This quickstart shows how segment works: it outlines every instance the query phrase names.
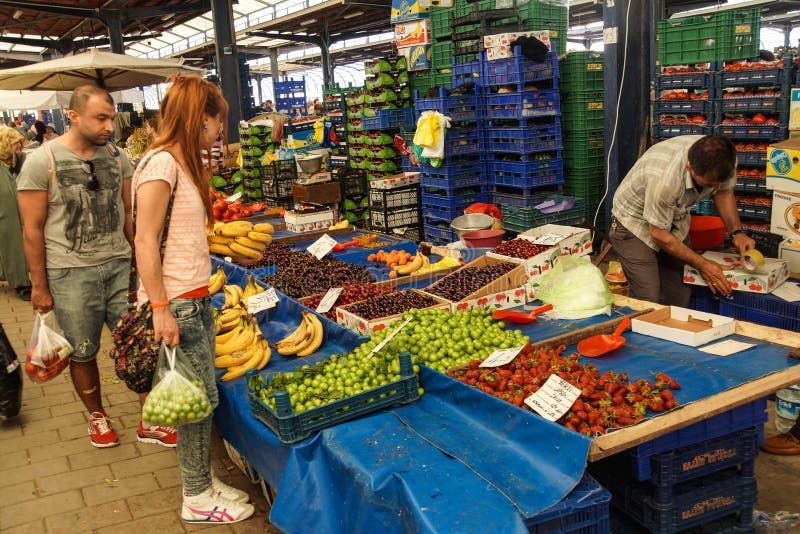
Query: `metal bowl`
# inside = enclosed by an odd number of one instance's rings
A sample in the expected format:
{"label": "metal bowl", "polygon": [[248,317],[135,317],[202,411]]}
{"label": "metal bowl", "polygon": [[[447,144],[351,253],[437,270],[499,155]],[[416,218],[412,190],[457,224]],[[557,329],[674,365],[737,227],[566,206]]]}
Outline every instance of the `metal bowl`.
{"label": "metal bowl", "polygon": [[479,213],[471,213],[457,217],[451,222],[451,226],[455,231],[459,237],[459,239],[463,239],[463,234],[467,232],[479,230],[486,230],[491,229],[496,220],[490,215]]}
{"label": "metal bowl", "polygon": [[318,154],[306,156],[304,156],[297,154],[295,158],[302,171],[302,172],[310,174],[320,171],[322,162],[323,155]]}

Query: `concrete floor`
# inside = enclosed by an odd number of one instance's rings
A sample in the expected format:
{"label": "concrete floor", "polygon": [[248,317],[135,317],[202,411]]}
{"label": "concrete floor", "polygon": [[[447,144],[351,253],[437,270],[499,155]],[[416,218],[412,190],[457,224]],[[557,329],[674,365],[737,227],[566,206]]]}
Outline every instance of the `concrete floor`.
{"label": "concrete floor", "polygon": [[[259,486],[250,483],[229,458],[218,436],[214,439],[213,466],[218,476],[228,483],[249,492],[258,512],[251,519],[234,525],[209,527],[188,526],[180,520],[180,480],[174,450],[137,442],[135,429],[139,418],[137,397],[117,381],[108,355],[109,337],[105,331],[99,359],[104,402],[122,444],[112,449],[93,449],[86,436],[86,414],[74,391],[67,372],[46,384],[38,385],[24,379],[23,407],[20,416],[0,424],[0,531],[7,534],[63,533],[90,532],[119,534],[161,531],[166,533],[191,532],[212,528],[217,532],[280,532],[267,521],[269,506]],[[757,461],[759,493],[758,509],[768,512],[781,510],[800,511],[800,457],[779,457],[762,454]],[[30,304],[22,301],[3,283],[0,287],[0,319],[18,355],[23,358],[33,322]],[[771,421],[767,427],[767,436],[777,433]]]}

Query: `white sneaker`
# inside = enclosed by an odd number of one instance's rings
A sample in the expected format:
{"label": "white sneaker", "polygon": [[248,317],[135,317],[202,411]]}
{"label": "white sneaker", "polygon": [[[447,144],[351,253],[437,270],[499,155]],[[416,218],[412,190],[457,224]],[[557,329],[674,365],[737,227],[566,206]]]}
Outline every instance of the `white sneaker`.
{"label": "white sneaker", "polygon": [[255,510],[253,504],[233,501],[216,495],[213,486],[197,496],[184,496],[181,515],[184,521],[190,523],[199,523],[222,524],[235,523],[246,519],[253,515]]}
{"label": "white sneaker", "polygon": [[214,490],[216,495],[231,501],[245,503],[249,502],[250,498],[249,494],[226,484],[216,477],[212,477],[212,487]]}

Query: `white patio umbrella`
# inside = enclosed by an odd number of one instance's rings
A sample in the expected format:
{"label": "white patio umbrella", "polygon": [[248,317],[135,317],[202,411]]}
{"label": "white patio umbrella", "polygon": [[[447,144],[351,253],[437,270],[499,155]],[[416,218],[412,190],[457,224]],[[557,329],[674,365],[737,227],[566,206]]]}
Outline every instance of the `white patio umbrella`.
{"label": "white patio umbrella", "polygon": [[0,89],[35,90],[71,90],[84,84],[93,84],[103,87],[109,91],[120,90],[164,82],[166,78],[174,74],[189,75],[194,74],[203,76],[204,70],[183,65],[178,61],[162,59],[149,59],[94,50],[53,60],[0,71]]}

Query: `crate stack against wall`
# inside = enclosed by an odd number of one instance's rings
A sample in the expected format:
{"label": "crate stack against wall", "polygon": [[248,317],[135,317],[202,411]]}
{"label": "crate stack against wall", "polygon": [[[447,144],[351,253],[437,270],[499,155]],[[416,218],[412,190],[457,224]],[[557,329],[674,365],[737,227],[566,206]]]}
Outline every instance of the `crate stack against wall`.
{"label": "crate stack against wall", "polygon": [[294,117],[308,114],[307,106],[305,81],[304,78],[300,80],[286,79],[274,82],[275,107],[278,112]]}
{"label": "crate stack against wall", "polygon": [[[453,91],[448,92],[442,88],[437,96],[424,98],[418,93],[415,99],[415,111],[418,118],[427,112],[437,112],[450,118],[450,128],[446,130],[444,145],[444,157],[438,162],[424,162],[420,169],[421,197],[425,239],[435,244],[443,244],[458,240],[450,225],[453,219],[463,214],[465,208],[473,203],[490,201],[486,178],[486,154],[482,87],[480,83],[475,86],[462,86],[464,79],[456,77],[454,69]],[[470,80],[476,80],[471,73],[481,71],[483,62],[476,61],[457,66],[466,70]]]}
{"label": "crate stack against wall", "polygon": [[754,467],[759,445],[764,441],[763,426],[767,419],[766,399],[759,399],[648,442],[606,459],[590,464],[589,470],[612,494],[612,531],[624,533],[645,532],[660,534],[670,534],[678,532],[752,532],[753,508],[758,493]]}
{"label": "crate stack against wall", "polygon": [[262,176],[262,158],[266,153],[274,151],[274,144],[271,133],[271,127],[264,125],[258,125],[241,122],[238,127],[242,158],[240,170],[242,181],[244,197],[248,200],[259,201],[264,198]]}
{"label": "crate stack against wall", "polygon": [[[535,61],[523,56],[519,47],[514,47],[512,57],[484,62],[483,80],[485,87],[484,103],[486,120],[487,168],[488,182],[492,189],[492,199],[502,210],[505,229],[518,232],[547,223],[577,224],[584,218],[584,199],[571,199],[558,194],[564,182],[561,103],[559,88],[559,65],[554,45],[543,61]],[[549,209],[542,211],[539,207],[544,201]],[[575,120],[585,120],[585,114],[578,114],[581,118]]]}
{"label": "crate stack against wall", "polygon": [[[581,129],[568,114],[568,106],[573,105],[575,101],[585,100],[590,103],[602,102],[604,93],[603,80],[604,57],[602,52],[588,51],[569,52],[559,63],[560,71],[560,89],[562,101],[562,127],[566,128],[563,135],[565,194],[585,201],[585,216],[592,221],[605,187],[605,174],[603,109],[595,104],[585,111],[588,121]],[[605,227],[603,220],[598,219],[597,226],[601,228]],[[580,97],[584,93],[588,98]]]}
{"label": "crate stack against wall", "polygon": [[350,168],[355,169],[364,169],[366,158],[362,156],[362,152],[368,148],[367,139],[363,132],[362,111],[368,92],[364,87],[352,86],[348,86],[344,91],[343,96],[345,103],[345,114],[346,122],[348,162]]}
{"label": "crate stack against wall", "polygon": [[292,209],[294,204],[292,187],[298,176],[297,169],[297,165],[294,159],[271,162],[272,163],[261,166],[261,178],[264,203],[271,207],[281,207],[285,209]]}
{"label": "crate stack against wall", "polygon": [[323,109],[325,120],[325,138],[330,148],[327,163],[328,170],[332,171],[337,168],[349,167],[349,163],[346,107],[345,92],[351,91],[353,87],[343,88],[337,85],[331,88],[323,89]]}

